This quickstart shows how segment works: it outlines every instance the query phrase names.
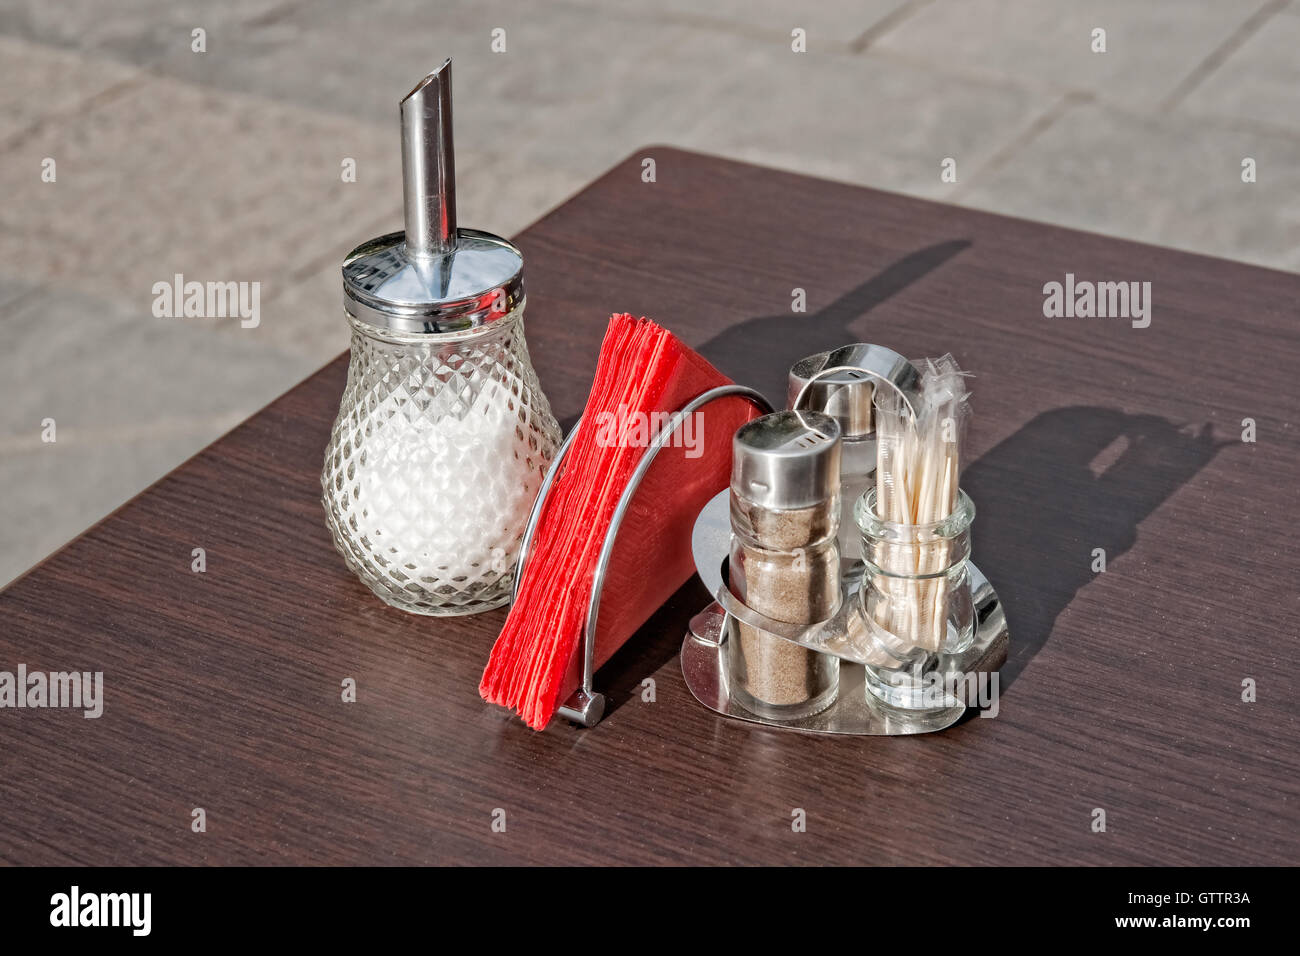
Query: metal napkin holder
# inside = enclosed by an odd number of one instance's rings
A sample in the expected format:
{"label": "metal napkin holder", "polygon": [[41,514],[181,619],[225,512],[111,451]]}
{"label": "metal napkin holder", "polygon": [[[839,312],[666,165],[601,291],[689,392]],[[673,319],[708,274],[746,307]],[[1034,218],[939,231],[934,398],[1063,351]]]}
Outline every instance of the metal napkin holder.
{"label": "metal napkin holder", "polygon": [[[606,697],[594,690],[595,640],[602,592],[619,530],[642,481],[660,450],[665,447],[686,417],[719,398],[735,397],[747,400],[765,415],[774,409],[762,394],[751,388],[732,384],[706,390],[681,407],[646,446],[615,508],[593,571],[592,587],[582,639],[583,668],[580,688],[557,710],[557,715],[586,727],[593,727],[604,715]],[[558,475],[568,451],[581,426],[579,418],[561,445],[545,476],[533,505],[523,537],[512,590],[512,604],[517,597],[524,569],[548,494]]]}

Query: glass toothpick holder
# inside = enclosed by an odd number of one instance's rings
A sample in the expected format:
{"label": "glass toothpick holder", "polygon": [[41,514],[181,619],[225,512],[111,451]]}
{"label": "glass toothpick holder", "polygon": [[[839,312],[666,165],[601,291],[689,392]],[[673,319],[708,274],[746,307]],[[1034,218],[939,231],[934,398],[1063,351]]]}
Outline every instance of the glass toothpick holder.
{"label": "glass toothpick holder", "polygon": [[865,683],[867,692],[888,705],[910,711],[941,710],[959,702],[949,681],[947,663],[970,647],[975,638],[976,624],[968,564],[971,551],[971,529],[976,507],[964,492],[958,491],[956,506],[948,517],[929,524],[900,524],[879,518],[876,507],[877,489],[871,488],[856,502],[854,518],[862,537],[864,576],[858,598],[868,640]]}

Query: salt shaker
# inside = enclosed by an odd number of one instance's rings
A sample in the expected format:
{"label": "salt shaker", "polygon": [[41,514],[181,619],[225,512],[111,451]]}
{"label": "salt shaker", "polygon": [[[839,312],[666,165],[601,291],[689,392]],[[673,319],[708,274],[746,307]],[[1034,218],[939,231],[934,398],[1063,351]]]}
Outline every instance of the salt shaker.
{"label": "salt shaker", "polygon": [[[785,411],[764,415],[739,428],[733,439],[733,466],[730,495],[732,535],[728,586],[736,598],[753,610],[776,621],[809,625],[830,618],[838,608],[841,594],[838,546],[840,446],[839,425],[830,416],[814,412]],[[729,677],[733,699],[759,717],[793,721],[827,709],[837,698],[840,660],[800,646],[731,618],[727,640]]]}
{"label": "salt shaker", "polygon": [[521,251],[511,243],[490,233],[456,227],[451,102],[451,60],[417,84],[400,104],[405,229],[359,245],[342,264],[344,304],[352,335],[348,380],[326,454],[322,478],[323,500],[333,541],[351,569],[384,601],[403,610],[430,615],[468,614],[506,604],[529,511],[560,442],[560,431],[528,356],[522,321],[525,304]]}
{"label": "salt shaker", "polygon": [[842,579],[853,589],[858,588],[864,569],[862,540],[854,519],[854,505],[873,483],[876,466],[876,449],[873,399],[875,387],[885,381],[911,395],[920,377],[914,366],[898,353],[878,345],[855,343],[804,358],[791,367],[788,376],[788,407],[822,412],[836,419],[841,431],[840,497],[842,510],[839,535]]}

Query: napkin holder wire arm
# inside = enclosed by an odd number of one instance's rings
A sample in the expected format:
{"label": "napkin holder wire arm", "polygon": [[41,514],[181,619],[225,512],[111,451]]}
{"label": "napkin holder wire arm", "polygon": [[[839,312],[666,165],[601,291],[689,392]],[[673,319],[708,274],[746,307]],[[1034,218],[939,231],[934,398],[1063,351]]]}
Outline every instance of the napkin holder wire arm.
{"label": "napkin holder wire arm", "polygon": [[[582,639],[583,668],[581,686],[557,711],[557,715],[586,727],[592,727],[603,717],[606,701],[605,696],[594,691],[595,638],[603,587],[619,530],[640,484],[660,450],[665,447],[686,417],[717,399],[735,397],[747,400],[764,414],[772,412],[774,407],[759,391],[731,383],[704,391],[677,410],[644,450],[615,508],[593,572],[592,587]],[[512,603],[517,597],[525,566],[547,497],[582,422],[580,417],[560,447],[545,476],[533,505],[523,537],[512,590]]]}

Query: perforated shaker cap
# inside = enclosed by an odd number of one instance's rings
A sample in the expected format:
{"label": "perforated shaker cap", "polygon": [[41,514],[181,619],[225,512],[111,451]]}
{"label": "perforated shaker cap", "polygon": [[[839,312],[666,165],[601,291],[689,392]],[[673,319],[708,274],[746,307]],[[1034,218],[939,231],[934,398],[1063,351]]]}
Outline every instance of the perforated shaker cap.
{"label": "perforated shaker cap", "polygon": [[375,327],[408,333],[442,333],[468,330],[506,316],[523,301],[523,255],[513,243],[490,233],[457,227],[451,97],[451,59],[422,80],[400,103],[405,230],[366,241],[351,252],[342,266],[345,311],[355,319]]}
{"label": "perforated shaker cap", "polygon": [[737,430],[733,438],[733,463],[731,487],[734,494],[760,507],[783,510],[811,507],[827,502],[838,492],[840,481],[840,427],[834,418],[818,412],[804,411],[780,411],[754,419]]}

